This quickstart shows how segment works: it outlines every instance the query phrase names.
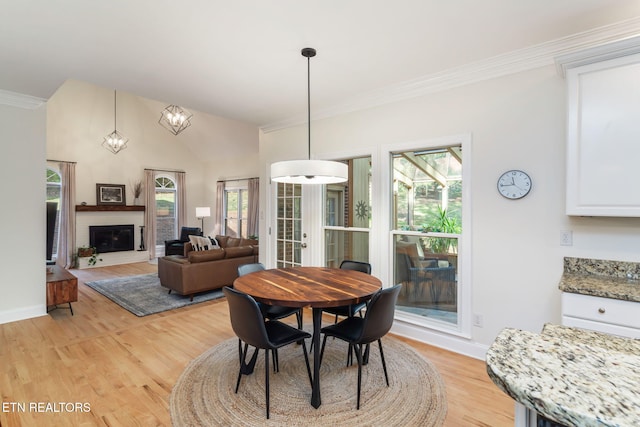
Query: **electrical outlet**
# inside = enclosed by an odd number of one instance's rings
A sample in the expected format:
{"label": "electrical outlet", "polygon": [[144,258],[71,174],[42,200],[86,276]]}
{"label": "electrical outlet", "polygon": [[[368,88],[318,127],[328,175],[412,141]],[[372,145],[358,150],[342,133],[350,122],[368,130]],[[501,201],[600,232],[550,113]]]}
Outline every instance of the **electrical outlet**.
{"label": "electrical outlet", "polygon": [[573,244],[573,240],[572,231],[568,230],[564,230],[566,231],[561,231],[560,238],[560,245],[563,246],[572,246]]}
{"label": "electrical outlet", "polygon": [[473,325],[477,327],[483,327],[483,316],[480,314],[473,314]]}

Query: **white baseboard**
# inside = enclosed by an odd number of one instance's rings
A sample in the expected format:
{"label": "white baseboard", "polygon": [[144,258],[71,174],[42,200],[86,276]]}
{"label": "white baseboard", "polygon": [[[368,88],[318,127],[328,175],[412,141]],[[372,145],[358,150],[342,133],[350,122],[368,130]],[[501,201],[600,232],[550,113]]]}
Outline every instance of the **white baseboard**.
{"label": "white baseboard", "polygon": [[480,360],[485,360],[488,346],[483,345],[466,338],[456,336],[418,326],[408,323],[396,321],[391,329],[391,333],[405,337],[437,347]]}
{"label": "white baseboard", "polygon": [[46,307],[43,305],[36,305],[34,306],[26,307],[10,310],[0,311],[0,324],[8,323],[32,318],[47,315]]}

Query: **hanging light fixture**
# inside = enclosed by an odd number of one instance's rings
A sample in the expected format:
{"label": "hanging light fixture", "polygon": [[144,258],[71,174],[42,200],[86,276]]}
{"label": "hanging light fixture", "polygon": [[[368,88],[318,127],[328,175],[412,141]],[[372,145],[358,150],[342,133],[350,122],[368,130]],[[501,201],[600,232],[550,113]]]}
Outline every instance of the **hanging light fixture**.
{"label": "hanging light fixture", "polygon": [[127,148],[128,138],[127,138],[117,131],[117,94],[114,89],[114,131],[106,136],[103,141],[102,146],[114,154],[120,153],[119,152],[124,149]]}
{"label": "hanging light fixture", "polygon": [[327,184],[345,182],[348,178],[348,168],[346,164],[341,162],[322,160],[311,160],[311,126],[310,103],[310,58],[316,56],[316,50],[312,48],[305,48],[301,50],[302,56],[307,57],[308,79],[308,156],[308,160],[296,160],[275,162],[271,166],[271,180],[277,182],[297,184]]}
{"label": "hanging light fixture", "polygon": [[175,135],[177,135],[191,125],[190,119],[192,118],[192,114],[188,110],[176,105],[168,105],[162,112],[159,122],[163,127],[171,132]]}

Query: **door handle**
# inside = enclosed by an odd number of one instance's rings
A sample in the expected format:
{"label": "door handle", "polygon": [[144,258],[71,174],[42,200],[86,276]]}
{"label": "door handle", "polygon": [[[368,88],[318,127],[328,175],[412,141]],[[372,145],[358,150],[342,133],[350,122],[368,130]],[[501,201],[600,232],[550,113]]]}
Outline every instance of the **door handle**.
{"label": "door handle", "polygon": [[301,243],[301,247],[302,249],[307,248],[307,244],[305,243]]}

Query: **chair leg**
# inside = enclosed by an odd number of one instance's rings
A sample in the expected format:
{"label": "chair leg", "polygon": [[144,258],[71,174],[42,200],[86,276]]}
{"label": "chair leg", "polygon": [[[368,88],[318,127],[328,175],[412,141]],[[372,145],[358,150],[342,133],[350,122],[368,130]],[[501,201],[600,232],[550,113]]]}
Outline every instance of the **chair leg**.
{"label": "chair leg", "polygon": [[359,410],[360,406],[361,383],[362,369],[362,344],[354,344],[355,349],[356,351],[356,355],[358,363],[358,373],[357,394],[357,410]]}
{"label": "chair leg", "polygon": [[319,366],[321,366],[324,352],[326,342],[327,338],[327,335],[325,335],[323,339],[323,342],[321,347],[320,356]]}
{"label": "chair leg", "polygon": [[367,365],[369,360],[370,347],[370,343],[369,343],[367,344],[366,345],[365,350],[363,354],[363,365]]}
{"label": "chair leg", "polygon": [[[303,328],[303,314],[302,309],[298,309],[300,310],[297,312],[296,311],[296,316],[298,328],[300,330],[304,329]],[[297,341],[297,344],[302,344],[303,342],[303,340],[299,340],[301,341]]]}
{"label": "chair leg", "polygon": [[302,309],[300,309],[296,314],[298,329],[302,330],[303,328],[303,320]]}
{"label": "chair leg", "polygon": [[266,418],[269,419],[269,352],[266,348],[265,351],[265,389],[266,411]]}
{"label": "chair leg", "polygon": [[386,363],[384,357],[383,349],[381,339],[378,339],[378,341],[383,369],[387,386],[389,386],[389,382],[387,372]]}
{"label": "chair leg", "polygon": [[235,393],[237,394],[239,387],[243,371],[243,368],[245,364],[246,356],[246,355],[248,351],[248,344],[245,344],[245,347],[243,352],[242,349],[242,342],[239,338],[238,343],[240,357],[239,364],[239,370],[236,384]]}
{"label": "chair leg", "polygon": [[313,383],[311,371],[310,367],[308,353],[307,355],[306,345],[303,339],[302,344],[302,346],[305,359],[306,366],[308,374],[309,380],[310,380],[310,384],[313,388]]}

